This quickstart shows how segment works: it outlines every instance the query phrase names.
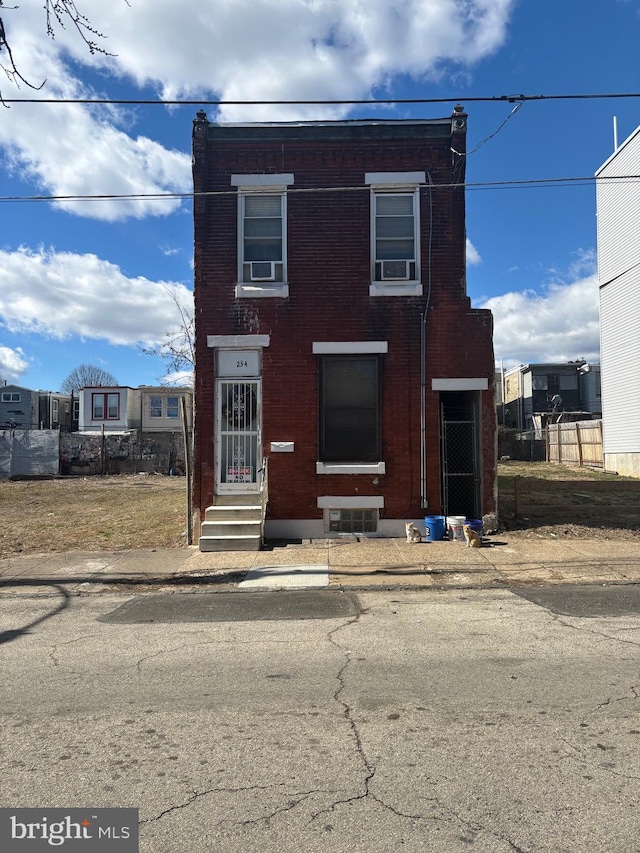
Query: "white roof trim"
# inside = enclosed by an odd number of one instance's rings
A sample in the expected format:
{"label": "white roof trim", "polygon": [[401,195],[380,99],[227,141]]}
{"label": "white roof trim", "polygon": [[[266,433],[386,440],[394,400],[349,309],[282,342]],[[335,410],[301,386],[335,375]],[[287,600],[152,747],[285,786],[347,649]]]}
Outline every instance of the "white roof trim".
{"label": "white roof trim", "polygon": [[313,342],[312,347],[313,354],[355,354],[388,353],[388,343],[385,341],[345,341],[343,342]]}
{"label": "white roof trim", "polygon": [[435,379],[432,379],[432,390],[437,391],[459,391],[482,390],[488,390],[488,379],[484,378],[447,378]]}

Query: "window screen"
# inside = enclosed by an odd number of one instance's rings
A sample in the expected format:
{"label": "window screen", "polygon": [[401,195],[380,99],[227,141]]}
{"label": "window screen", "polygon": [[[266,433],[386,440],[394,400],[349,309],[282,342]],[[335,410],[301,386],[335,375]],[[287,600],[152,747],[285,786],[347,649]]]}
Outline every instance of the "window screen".
{"label": "window screen", "polygon": [[414,220],[414,194],[404,194],[400,195],[379,193],[375,195],[376,209],[376,260],[394,260],[398,259],[415,260]]}
{"label": "window screen", "polygon": [[381,457],[379,395],[379,366],[377,357],[342,357],[326,356],[321,361],[320,450],[320,461],[349,462],[364,462],[379,461]]}
{"label": "window screen", "polygon": [[283,194],[267,193],[252,195],[242,195],[242,280],[246,282],[255,281],[284,281],[284,198]]}

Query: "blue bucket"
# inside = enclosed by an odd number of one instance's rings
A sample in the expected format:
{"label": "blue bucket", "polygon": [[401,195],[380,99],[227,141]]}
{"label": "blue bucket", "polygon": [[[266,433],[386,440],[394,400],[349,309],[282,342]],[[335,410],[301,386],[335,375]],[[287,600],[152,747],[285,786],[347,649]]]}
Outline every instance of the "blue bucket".
{"label": "blue bucket", "polygon": [[427,516],[425,519],[425,523],[426,541],[438,541],[443,539],[445,528],[445,516]]}
{"label": "blue bucket", "polygon": [[480,519],[468,519],[464,522],[467,524],[476,532],[482,537],[483,531],[483,521]]}

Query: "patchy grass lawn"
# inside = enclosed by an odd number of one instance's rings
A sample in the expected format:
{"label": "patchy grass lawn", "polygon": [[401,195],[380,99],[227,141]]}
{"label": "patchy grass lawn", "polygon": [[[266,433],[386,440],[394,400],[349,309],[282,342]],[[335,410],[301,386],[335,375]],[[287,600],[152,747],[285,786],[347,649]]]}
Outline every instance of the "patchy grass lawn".
{"label": "patchy grass lawn", "polygon": [[[37,481],[0,481],[0,559],[17,554],[33,554],[85,550],[146,549],[162,547],[180,547],[186,543],[186,478],[152,474],[86,477],[69,477]],[[579,481],[590,480],[620,482],[626,479],[594,470],[543,463],[510,461],[498,464],[499,515],[501,524],[515,537],[627,539],[636,541],[640,535],[640,503],[637,514],[617,517],[615,504],[629,503],[629,494],[609,495],[590,511],[580,494]],[[569,481],[565,490],[570,501],[578,501],[574,512],[561,517],[552,505],[559,502],[557,492],[535,493],[536,513],[530,517],[514,518],[514,482],[516,475],[555,481]]]}
{"label": "patchy grass lawn", "polygon": [[[574,467],[550,463],[509,461],[498,463],[498,504],[500,523],[513,535],[527,537],[621,539],[630,540],[637,539],[640,534],[640,488],[632,493],[623,487],[616,491],[616,484],[637,483],[634,479],[604,473],[598,469]],[[517,476],[546,481],[550,487],[522,495],[522,502],[531,508],[515,518],[515,480]],[[580,484],[588,481],[608,484],[610,488],[601,492],[580,491]],[[630,510],[621,508],[631,506],[636,507]]]}
{"label": "patchy grass lawn", "polygon": [[32,481],[0,481],[0,556],[85,550],[90,551],[163,547],[179,547],[185,543],[186,517],[186,481],[184,477],[172,477],[154,474],[138,474],[100,477],[74,477]]}

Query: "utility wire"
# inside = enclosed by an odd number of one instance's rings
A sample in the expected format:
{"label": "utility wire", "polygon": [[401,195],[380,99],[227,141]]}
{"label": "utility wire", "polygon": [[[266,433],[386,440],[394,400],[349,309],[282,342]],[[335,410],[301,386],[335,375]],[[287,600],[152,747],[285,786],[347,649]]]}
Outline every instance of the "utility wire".
{"label": "utility wire", "polygon": [[[640,180],[640,175],[623,175],[602,177],[586,176],[477,182],[420,184],[419,187],[431,190],[447,190],[466,189],[470,190],[548,188],[575,185],[585,186],[590,184],[621,183],[634,183]],[[19,202],[76,202],[80,201],[167,200],[237,196],[237,189],[216,191],[119,194],[53,195],[29,196],[0,196],[0,203]],[[351,186],[297,188],[288,188],[286,195],[343,192],[370,192],[369,185]]]}
{"label": "utility wire", "polygon": [[496,102],[521,103],[530,101],[563,100],[615,99],[640,98],[640,93],[589,93],[537,95],[514,94],[510,95],[478,96],[457,96],[437,98],[391,98],[383,99],[373,98],[336,100],[338,99],[254,100],[195,99],[173,99],[169,100],[151,99],[80,98],[2,98],[5,104],[17,103],[34,104],[87,104],[175,106],[184,105],[243,106],[308,105],[375,105],[456,103],[467,102]]}

